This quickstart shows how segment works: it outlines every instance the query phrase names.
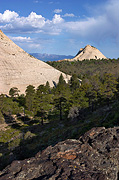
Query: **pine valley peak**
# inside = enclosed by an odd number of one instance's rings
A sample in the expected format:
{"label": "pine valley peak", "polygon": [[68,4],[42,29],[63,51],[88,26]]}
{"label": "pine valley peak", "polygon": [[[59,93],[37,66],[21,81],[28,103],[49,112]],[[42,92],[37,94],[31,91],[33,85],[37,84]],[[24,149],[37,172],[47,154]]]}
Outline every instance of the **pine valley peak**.
{"label": "pine valley peak", "polygon": [[90,45],[88,45],[83,48],[81,48],[75,57],[71,59],[66,59],[64,60],[71,61],[79,61],[77,60],[81,61],[85,59],[89,60],[92,59],[107,59],[107,57],[106,57],[96,48]]}
{"label": "pine valley peak", "polygon": [[70,76],[68,76],[61,72],[52,67],[46,63],[33,57],[27,53],[22,49],[18,46],[12,41],[0,30],[0,77],[0,93],[8,94],[9,90],[13,87],[17,87],[20,91],[20,93],[24,93],[27,86],[29,85],[33,85],[37,88],[40,84],[44,84],[48,81],[51,87],[55,81],[55,83],[57,83],[61,74],[62,73],[64,78],[66,81],[69,80]]}

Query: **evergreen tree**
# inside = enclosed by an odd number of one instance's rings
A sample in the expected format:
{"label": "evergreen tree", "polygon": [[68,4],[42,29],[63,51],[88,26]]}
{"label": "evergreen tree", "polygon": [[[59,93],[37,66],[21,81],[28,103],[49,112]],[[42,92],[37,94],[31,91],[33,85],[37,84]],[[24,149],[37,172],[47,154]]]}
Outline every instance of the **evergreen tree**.
{"label": "evergreen tree", "polygon": [[33,85],[29,85],[29,87],[28,85],[25,92],[26,94],[25,101],[27,102],[25,103],[26,107],[29,111],[33,111],[33,105],[35,94],[35,87]]}
{"label": "evergreen tree", "polygon": [[47,81],[45,86],[46,88],[46,93],[50,93],[51,91],[50,85],[48,81]]}
{"label": "evergreen tree", "polygon": [[62,114],[67,100],[65,99],[67,98],[60,96],[62,97],[59,97],[55,99],[54,100],[55,107],[56,107],[58,111],[59,109],[60,120],[64,119],[63,118],[62,116],[64,115]]}
{"label": "evergreen tree", "polygon": [[55,90],[55,94],[60,95],[58,96],[62,96],[65,92],[66,87],[66,83],[62,74],[61,74],[59,78],[59,80]]}
{"label": "evergreen tree", "polygon": [[18,99],[17,100],[17,101],[19,104],[19,106],[24,106],[25,108],[25,96],[26,95],[23,94],[19,95]]}
{"label": "evergreen tree", "polygon": [[70,87],[72,92],[73,92],[78,88],[80,87],[80,82],[76,74],[73,74],[71,78],[69,84],[70,82]]}
{"label": "evergreen tree", "polygon": [[43,121],[46,117],[47,118],[49,110],[52,109],[51,100],[52,102],[52,97],[51,93],[50,93],[48,88],[46,86],[42,85],[41,85],[39,86],[38,87],[36,93],[34,102],[35,116],[40,117],[42,125],[43,125]]}
{"label": "evergreen tree", "polygon": [[87,79],[86,77],[82,82],[81,88],[83,88],[86,93],[86,97],[88,98],[89,106],[91,107],[92,111],[96,109],[98,104],[101,103],[101,99],[103,86],[101,82],[100,77],[97,75],[95,75]]}
{"label": "evergreen tree", "polygon": [[19,92],[20,92],[17,87],[14,87],[9,90],[9,95],[12,97],[18,97],[19,96]]}
{"label": "evergreen tree", "polygon": [[63,112],[65,113],[67,111],[68,105],[67,107],[67,102],[70,97],[70,91],[68,83],[67,85],[66,83],[62,74],[61,74],[59,78],[59,81],[55,89],[54,90],[54,104],[57,110],[59,111],[60,119],[61,121],[63,118]]}
{"label": "evergreen tree", "polygon": [[105,73],[103,79],[102,78],[103,87],[102,96],[103,98],[106,102],[109,107],[110,100],[114,97],[114,96],[117,91],[117,87],[116,89],[118,83],[117,82],[115,77],[110,73]]}

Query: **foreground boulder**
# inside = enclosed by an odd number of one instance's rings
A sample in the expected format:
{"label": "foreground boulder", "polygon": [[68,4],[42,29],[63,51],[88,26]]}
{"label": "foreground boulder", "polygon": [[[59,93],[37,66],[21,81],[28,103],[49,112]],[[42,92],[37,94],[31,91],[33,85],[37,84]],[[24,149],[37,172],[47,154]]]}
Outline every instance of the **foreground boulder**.
{"label": "foreground boulder", "polygon": [[4,170],[0,172],[0,180],[38,180],[66,180],[64,179],[78,180],[82,179],[83,180],[119,180],[119,127],[112,128],[106,129],[103,127],[99,128],[94,128],[86,133],[77,140],[71,139],[58,143],[54,147],[50,146],[43,151],[36,154],[36,156],[31,158],[20,161],[13,161],[11,165],[7,166]]}

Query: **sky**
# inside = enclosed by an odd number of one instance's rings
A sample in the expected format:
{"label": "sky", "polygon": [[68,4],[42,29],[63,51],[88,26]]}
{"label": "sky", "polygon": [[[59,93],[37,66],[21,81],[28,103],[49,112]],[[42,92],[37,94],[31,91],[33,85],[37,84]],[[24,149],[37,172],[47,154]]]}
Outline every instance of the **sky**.
{"label": "sky", "polygon": [[111,58],[119,58],[119,0],[0,0],[0,28],[7,36],[28,53],[43,53],[52,54],[67,55],[71,55],[75,56],[79,50],[89,44],[99,49],[106,57]]}

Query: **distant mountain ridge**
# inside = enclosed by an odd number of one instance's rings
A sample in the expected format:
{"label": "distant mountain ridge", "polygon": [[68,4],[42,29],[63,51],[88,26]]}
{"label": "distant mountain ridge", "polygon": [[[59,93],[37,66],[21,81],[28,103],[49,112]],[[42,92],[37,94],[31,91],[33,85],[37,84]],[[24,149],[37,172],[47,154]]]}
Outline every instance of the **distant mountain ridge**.
{"label": "distant mountain ridge", "polygon": [[67,55],[69,56],[63,55],[49,54],[43,53],[45,54],[39,53],[30,53],[31,55],[40,60],[45,61],[60,61],[58,62],[63,61],[79,61],[77,60],[81,61],[85,59],[89,60],[92,59],[109,59],[101,53],[96,47],[90,45],[86,45],[85,47],[80,49],[78,53],[77,52],[76,56]]}
{"label": "distant mountain ridge", "polygon": [[59,62],[62,61],[82,61],[86,59],[87,60],[93,59],[97,60],[98,59],[109,59],[101,53],[96,47],[90,45],[86,45],[85,47],[80,49],[78,53],[77,53],[75,57],[71,58],[70,59],[66,58],[62,60],[58,60]]}
{"label": "distant mountain ridge", "polygon": [[40,60],[45,61],[56,61],[64,59],[70,59],[74,58],[74,56],[68,55],[62,55],[52,54],[42,53],[44,54],[40,53],[31,53],[29,54]]}

